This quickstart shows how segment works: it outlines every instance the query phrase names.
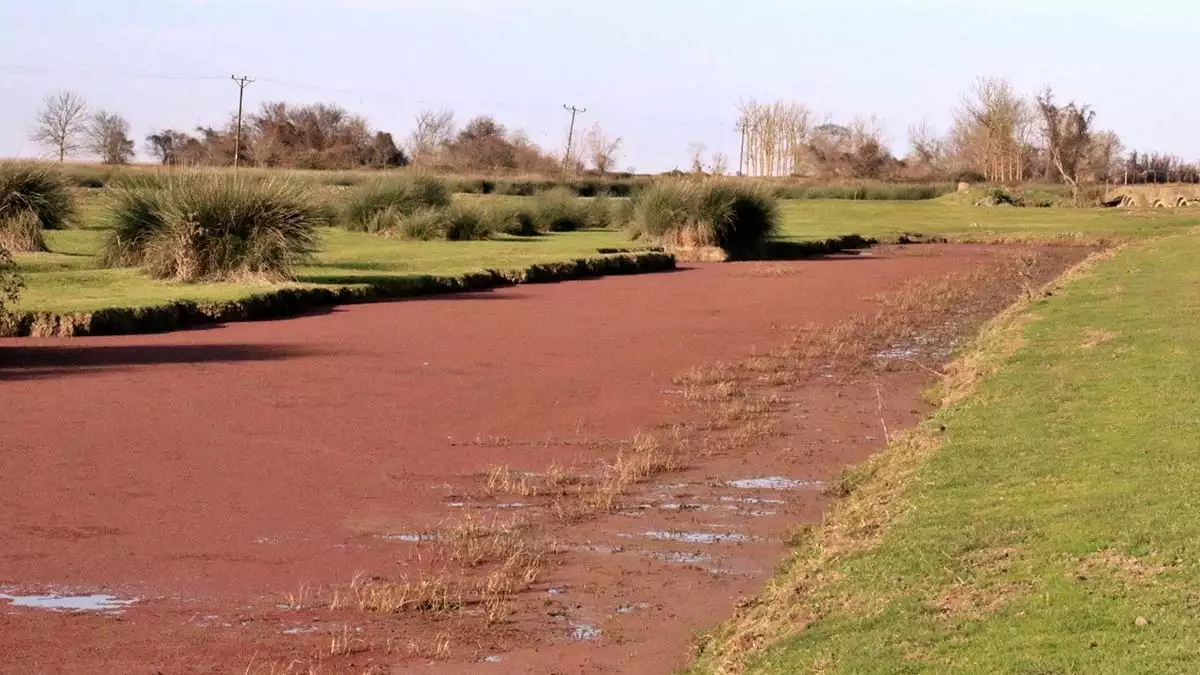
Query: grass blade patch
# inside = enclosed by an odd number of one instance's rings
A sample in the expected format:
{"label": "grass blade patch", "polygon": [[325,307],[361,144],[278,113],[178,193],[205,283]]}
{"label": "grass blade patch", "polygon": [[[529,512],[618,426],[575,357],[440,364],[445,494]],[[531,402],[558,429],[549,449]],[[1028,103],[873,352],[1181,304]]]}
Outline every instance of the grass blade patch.
{"label": "grass blade patch", "polygon": [[768,190],[757,184],[738,181],[715,179],[705,180],[681,179],[661,181],[642,192],[635,201],[632,227],[634,235],[648,238],[681,251],[718,248],[728,257],[745,258],[757,256],[768,238],[777,232],[779,225],[779,213],[776,200]]}
{"label": "grass blade patch", "polygon": [[46,250],[42,229],[61,229],[74,213],[74,202],[67,183],[60,171],[54,168],[30,163],[0,163],[0,245],[12,251],[25,252]]}
{"label": "grass blade patch", "polygon": [[323,211],[308,201],[298,187],[285,181],[248,181],[229,176],[210,174],[174,178],[167,186],[157,190],[128,190],[116,194],[108,216],[111,229],[103,247],[102,260],[107,267],[141,265],[153,278],[186,281],[210,281],[236,279],[290,280],[297,265],[308,260],[317,249],[317,227],[327,220]]}

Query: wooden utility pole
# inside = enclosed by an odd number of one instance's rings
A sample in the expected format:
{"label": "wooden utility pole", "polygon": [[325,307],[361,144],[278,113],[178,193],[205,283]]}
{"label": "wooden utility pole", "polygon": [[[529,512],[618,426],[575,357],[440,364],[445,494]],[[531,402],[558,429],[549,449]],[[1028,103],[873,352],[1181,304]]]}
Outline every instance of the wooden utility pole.
{"label": "wooden utility pole", "polygon": [[737,126],[740,132],[739,166],[738,173],[739,177],[745,175],[744,168],[744,159],[746,139],[747,123],[744,118],[738,121]]}
{"label": "wooden utility pole", "polygon": [[573,140],[573,131],[577,114],[585,113],[586,109],[577,108],[572,105],[563,104],[563,108],[571,113],[571,118],[566,149],[563,166],[565,171],[569,164]]}
{"label": "wooden utility pole", "polygon": [[234,172],[239,168],[242,130],[244,95],[245,88],[255,81],[245,76],[239,77],[231,74],[231,78],[239,87],[239,99],[235,137]]}

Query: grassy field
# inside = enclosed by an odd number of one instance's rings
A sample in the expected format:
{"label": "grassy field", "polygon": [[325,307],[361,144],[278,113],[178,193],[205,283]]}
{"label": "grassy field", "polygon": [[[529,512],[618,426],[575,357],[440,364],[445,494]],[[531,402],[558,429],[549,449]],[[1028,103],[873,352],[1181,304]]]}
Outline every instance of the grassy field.
{"label": "grassy field", "polygon": [[1139,237],[1180,231],[1200,223],[1200,209],[1128,211],[1121,209],[1103,209],[977,207],[953,203],[949,200],[925,201],[787,201],[783,202],[784,237],[797,240],[824,238],[854,233],[866,236],[885,237],[909,233],[939,234],[971,238],[1018,236],[1054,237],[1060,235]]}
{"label": "grassy field", "polygon": [[[783,240],[804,241],[854,233],[882,237],[911,232],[985,238],[1000,235],[1031,234],[1037,236],[1080,233],[1097,236],[1143,236],[1174,231],[1200,223],[1200,212],[1184,211],[1125,212],[1112,210],[983,208],[934,201],[856,202],[841,200],[783,201]],[[506,269],[594,255],[597,248],[630,246],[634,243],[621,231],[595,231],[555,234],[532,238],[502,238],[479,242],[410,242],[326,229],[322,252],[315,264],[300,271],[299,284],[349,284],[414,275],[450,275],[491,268]],[[153,305],[172,300],[232,300],[268,288],[228,283],[190,284],[155,282],[135,269],[97,269],[93,257],[102,240],[103,197],[101,191],[88,190],[81,199],[75,229],[46,233],[51,253],[17,255],[27,283],[19,306],[20,310],[64,312]],[[483,197],[463,195],[463,199],[526,199],[521,197]]]}
{"label": "grassy field", "polygon": [[981,339],[970,363],[986,362],[989,355],[1002,365],[969,399],[945,408],[923,427],[854,473],[860,484],[797,551],[760,602],[722,630],[696,666],[696,672],[713,672],[721,654],[735,654],[757,634],[768,644],[732,661],[758,673],[899,673],[903,672],[1036,673],[1186,673],[1200,670],[1200,520],[1192,516],[1200,475],[1195,450],[1200,428],[1200,279],[1194,263],[1200,256],[1200,235],[1192,233],[1134,244],[1071,283]]}

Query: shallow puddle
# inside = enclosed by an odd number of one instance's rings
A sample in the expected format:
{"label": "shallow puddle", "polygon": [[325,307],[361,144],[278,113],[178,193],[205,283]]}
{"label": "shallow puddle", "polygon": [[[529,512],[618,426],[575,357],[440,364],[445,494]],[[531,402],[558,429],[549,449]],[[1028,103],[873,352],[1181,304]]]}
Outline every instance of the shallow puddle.
{"label": "shallow puddle", "polygon": [[616,608],[616,612],[619,614],[630,614],[638,610],[650,609],[651,604],[642,602],[644,603],[626,604],[621,605]]}
{"label": "shallow puddle", "polygon": [[711,544],[730,542],[744,542],[750,538],[745,535],[734,533],[681,532],[651,531],[637,534],[628,534],[624,533],[617,535],[625,538],[640,537],[661,541],[670,541],[686,543]]}
{"label": "shallow puddle", "polygon": [[137,602],[138,598],[128,599],[122,599],[106,594],[83,595],[73,596],[49,595],[13,595],[0,593],[0,601],[8,601],[13,607],[26,607],[61,612],[88,612],[121,613],[124,608]]}
{"label": "shallow puddle", "polygon": [[815,489],[824,487],[825,483],[821,481],[814,481],[800,480],[782,477],[762,477],[758,478],[750,478],[728,481],[724,484],[728,487],[743,489],[760,489],[785,490],[806,488]]}
{"label": "shallow puddle", "polygon": [[599,638],[601,631],[592,624],[576,624],[572,627],[571,638],[575,640],[593,640]]}
{"label": "shallow puddle", "polygon": [[379,535],[379,538],[389,541],[393,541],[409,543],[414,543],[436,541],[438,537],[434,534],[418,533],[400,533],[396,534],[389,534]]}
{"label": "shallow puddle", "polygon": [[709,561],[710,557],[696,553],[672,551],[663,553],[659,552],[652,553],[653,557],[664,562],[679,564],[698,565]]}

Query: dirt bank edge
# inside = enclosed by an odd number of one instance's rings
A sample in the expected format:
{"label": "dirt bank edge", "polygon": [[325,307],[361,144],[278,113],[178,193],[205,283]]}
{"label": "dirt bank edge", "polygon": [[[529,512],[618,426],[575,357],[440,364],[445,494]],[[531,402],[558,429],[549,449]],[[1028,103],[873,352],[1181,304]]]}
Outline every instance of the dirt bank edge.
{"label": "dirt bank edge", "polygon": [[733,617],[696,638],[691,666],[683,671],[692,675],[744,673],[749,658],[774,641],[799,632],[821,616],[820,604],[808,601],[824,586],[836,580],[838,561],[873,549],[889,529],[889,524],[907,508],[903,500],[918,470],[941,446],[940,417],[973,395],[979,384],[1022,348],[1025,328],[1036,318],[1031,308],[1076,280],[1087,276],[1096,265],[1114,257],[1126,244],[1095,252],[1031,295],[1019,299],[983,326],[978,334],[946,365],[936,393],[938,408],[918,426],[894,436],[887,448],[861,463],[847,468],[829,488],[835,499],[820,525],[799,527],[791,539],[793,551],[780,565],[776,574],[759,596],[742,601]]}
{"label": "dirt bank edge", "polygon": [[368,284],[338,287],[284,288],[231,301],[213,302],[177,301],[154,306],[127,308],[108,308],[91,312],[60,313],[46,312],[18,312],[0,320],[0,337],[64,337],[136,334],[166,332],[205,324],[287,318],[318,308],[451,293],[489,290],[522,284],[549,283],[597,277],[665,272],[676,269],[675,256],[655,250],[631,253],[610,254],[559,262],[535,264],[520,270],[488,270],[455,276],[419,276],[373,281]]}

